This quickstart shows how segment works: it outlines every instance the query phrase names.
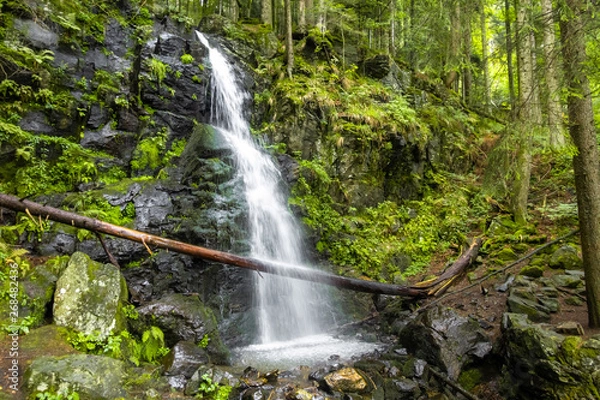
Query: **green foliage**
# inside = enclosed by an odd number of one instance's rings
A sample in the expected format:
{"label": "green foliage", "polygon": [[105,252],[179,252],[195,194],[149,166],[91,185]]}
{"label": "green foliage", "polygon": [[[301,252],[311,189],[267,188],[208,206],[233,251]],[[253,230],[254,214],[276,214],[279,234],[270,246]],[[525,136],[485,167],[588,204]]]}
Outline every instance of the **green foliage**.
{"label": "green foliage", "polygon": [[181,62],[184,64],[192,64],[194,61],[194,57],[190,54],[183,54],[180,58]]}
{"label": "green foliage", "polygon": [[59,389],[59,391],[55,393],[46,391],[37,393],[35,396],[35,400],[78,400],[81,398],[77,392],[71,392]]}
{"label": "green foliage", "polygon": [[[135,215],[135,210],[132,211],[129,204],[122,209],[118,206],[113,206],[103,197],[101,192],[89,191],[88,192],[74,193],[67,196],[64,201],[64,205],[70,210],[79,214],[104,221],[113,224],[121,226],[126,226],[132,222]],[[77,238],[81,241],[89,237],[91,233],[83,229],[78,229]]]}
{"label": "green foliage", "polygon": [[206,348],[208,345],[210,341],[210,336],[209,338],[208,334],[205,334],[202,339],[197,343],[198,347],[202,348]]}
{"label": "green foliage", "polygon": [[108,156],[82,148],[80,145],[61,137],[32,134],[23,130],[15,124],[6,122],[0,120],[0,145],[14,148],[15,156],[13,160],[5,163],[0,171],[0,190],[7,193],[13,193],[22,197],[51,193],[69,191],[79,184],[91,182],[99,176],[95,160],[100,157],[110,158]]}
{"label": "green foliage", "polygon": [[134,151],[133,158],[131,162],[131,166],[134,171],[140,171],[148,168],[153,170],[159,167],[162,163],[161,154],[165,151],[167,139],[167,135],[165,131],[159,131],[155,136],[146,138],[141,140]]}
{"label": "green foliage", "polygon": [[134,171],[156,170],[158,168],[167,166],[174,157],[179,157],[183,151],[187,142],[185,139],[174,140],[167,151],[167,146],[168,132],[166,128],[163,128],[153,136],[142,139],[138,144],[134,151],[131,166]]}
{"label": "green foliage", "polygon": [[[318,250],[327,256],[331,262],[342,268],[341,272],[364,276],[378,280],[389,280],[398,274],[409,275],[417,273],[430,262],[432,255],[436,252],[448,248],[451,244],[458,245],[464,243],[464,234],[468,229],[467,219],[469,195],[461,190],[456,190],[455,176],[432,175],[428,178],[440,187],[439,192],[428,193],[422,201],[408,201],[400,205],[390,201],[383,202],[374,207],[367,207],[359,210],[354,208],[346,209],[333,201],[328,192],[336,182],[331,178],[322,164],[314,161],[309,162],[301,161],[302,175],[295,186],[290,203],[299,207],[303,211],[305,224],[312,229],[320,240],[316,244]],[[405,265],[405,257],[410,257],[410,265]]]}
{"label": "green foliage", "polygon": [[140,317],[134,305],[130,304],[129,304],[122,307],[122,311],[126,318],[130,319],[131,320],[136,320]]}
{"label": "green foliage", "polygon": [[152,57],[146,61],[147,63],[151,78],[159,85],[166,78],[167,74],[170,70],[169,66],[160,60],[154,57]]}
{"label": "green foliage", "polygon": [[[357,76],[354,68],[341,72],[336,68],[322,65],[312,66],[298,56],[295,61],[300,72],[291,79],[278,79],[273,87],[255,95],[255,101],[266,106],[271,112],[276,113],[284,104],[293,110],[288,117],[295,119],[302,118],[307,110],[324,114],[321,120],[324,128],[343,143],[345,138],[355,139],[365,147],[371,143],[382,146],[392,137],[399,135],[411,136],[411,141],[424,144],[428,140],[427,131],[417,132],[417,120],[415,112],[402,95],[377,81]],[[271,71],[269,62],[266,62],[258,68],[262,74],[280,74],[277,69]],[[278,125],[266,125],[263,130],[278,130]],[[284,118],[279,121],[283,126],[294,122]]]}
{"label": "green foliage", "polygon": [[227,400],[232,389],[232,386],[226,385],[222,385],[218,383],[214,382],[208,374],[204,374],[201,378],[202,379],[199,386],[198,392],[195,397],[196,399],[209,400]]}
{"label": "green foliage", "polygon": [[96,333],[86,334],[79,332],[74,332],[69,335],[68,341],[72,344],[74,348],[80,351],[93,354],[100,354],[119,359],[126,359],[138,366],[142,362],[148,362],[154,364],[159,363],[163,356],[169,352],[164,343],[164,334],[160,328],[153,326],[149,330],[144,331],[141,338],[136,338],[127,331],[122,331],[119,333],[114,333],[105,338],[99,337]]}

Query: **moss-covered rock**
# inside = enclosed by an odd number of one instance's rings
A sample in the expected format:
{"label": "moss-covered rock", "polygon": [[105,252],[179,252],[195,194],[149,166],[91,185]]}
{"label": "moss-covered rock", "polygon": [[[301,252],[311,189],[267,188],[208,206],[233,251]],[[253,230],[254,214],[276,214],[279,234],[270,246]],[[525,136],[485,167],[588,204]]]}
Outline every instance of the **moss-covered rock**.
{"label": "moss-covered rock", "polygon": [[575,336],[564,336],[543,328],[540,324],[531,324],[525,315],[520,314],[506,313],[503,318],[503,330],[504,356],[506,360],[506,366],[504,372],[505,391],[510,398],[523,399],[541,398],[546,399],[594,399],[600,397],[600,387],[594,378],[600,368],[600,341],[593,338],[585,341]]}
{"label": "moss-covered rock", "polygon": [[66,326],[87,334],[95,333],[101,338],[105,338],[112,332],[119,331],[124,328],[124,317],[121,310],[123,304],[127,299],[127,290],[125,282],[117,268],[111,264],[103,264],[93,261],[85,253],[77,252],[72,255],[66,269],[58,280],[54,300],[53,314],[55,323],[60,326]]}
{"label": "moss-covered rock", "polygon": [[519,273],[519,274],[531,277],[533,278],[537,278],[543,276],[544,270],[543,266],[537,265],[529,265],[524,267],[523,267]]}
{"label": "moss-covered rock", "polygon": [[77,392],[82,399],[98,400],[122,398],[127,394],[123,388],[125,372],[125,364],[121,361],[106,357],[81,354],[75,354],[62,357],[43,357],[35,359],[25,373],[23,383],[23,389],[26,395],[33,398],[38,393],[44,392],[57,393],[65,393]]}
{"label": "moss-covered rock", "polygon": [[567,245],[561,247],[553,253],[550,259],[548,264],[551,268],[558,269],[581,269],[583,265],[583,261],[579,256],[576,249],[573,246]]}

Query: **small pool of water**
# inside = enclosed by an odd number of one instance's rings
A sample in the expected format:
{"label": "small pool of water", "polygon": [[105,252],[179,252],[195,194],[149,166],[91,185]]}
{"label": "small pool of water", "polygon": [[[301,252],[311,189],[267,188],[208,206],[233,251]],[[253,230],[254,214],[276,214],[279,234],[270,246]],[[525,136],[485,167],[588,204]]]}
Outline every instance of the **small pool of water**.
{"label": "small pool of water", "polygon": [[233,349],[233,357],[237,366],[251,366],[261,371],[275,369],[291,369],[301,366],[315,367],[330,362],[333,358],[339,362],[345,362],[351,359],[383,348],[382,343],[373,343],[363,342],[356,339],[338,338],[328,335],[323,334],[303,337],[290,341],[254,345]]}

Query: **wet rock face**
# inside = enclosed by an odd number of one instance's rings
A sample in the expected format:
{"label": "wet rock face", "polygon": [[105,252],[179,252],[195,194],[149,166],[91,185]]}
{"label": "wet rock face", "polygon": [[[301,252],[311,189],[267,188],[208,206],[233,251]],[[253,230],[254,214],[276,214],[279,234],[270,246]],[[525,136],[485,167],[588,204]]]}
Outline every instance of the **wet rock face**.
{"label": "wet rock face", "polygon": [[195,371],[202,365],[211,363],[209,357],[205,350],[198,346],[192,341],[181,341],[176,344],[165,358],[162,364],[165,366],[165,370],[164,374],[168,376],[182,376],[187,379],[191,378]]}
{"label": "wet rock face", "polygon": [[121,361],[111,358],[92,355],[76,354],[62,357],[44,357],[35,359],[30,366],[25,374],[23,387],[25,394],[34,398],[36,393],[43,392],[59,393],[60,390],[64,393],[77,392],[81,398],[96,400],[122,398],[126,395],[124,388],[125,364]]}
{"label": "wet rock face", "polygon": [[503,353],[507,365],[504,376],[506,393],[510,398],[523,399],[541,398],[546,399],[589,399],[596,398],[600,392],[600,338],[595,337],[586,341],[576,336],[564,336],[545,329],[539,324],[531,323],[524,314],[505,313],[503,319]]}
{"label": "wet rock face", "polygon": [[123,328],[123,319],[121,307],[127,299],[127,289],[119,271],[114,265],[94,262],[85,253],[75,252],[71,258],[65,270],[56,283],[53,314],[55,324],[71,328],[84,333],[89,334],[96,332],[100,338],[106,337],[112,332]]}
{"label": "wet rock face", "polygon": [[158,327],[164,332],[165,344],[170,347],[181,341],[190,341],[196,344],[207,340],[206,352],[213,363],[220,364],[228,364],[229,353],[223,345],[217,327],[216,319],[212,311],[201,302],[197,296],[187,296],[180,294],[171,294],[137,309],[140,318],[134,324],[136,329],[141,333],[148,327],[153,325]]}
{"label": "wet rock face", "polygon": [[425,312],[405,326],[399,334],[399,344],[414,352],[415,356],[423,359],[432,364],[444,369],[451,379],[457,379],[464,365],[481,360],[492,351],[492,343],[476,321],[460,316],[453,309],[434,308]]}

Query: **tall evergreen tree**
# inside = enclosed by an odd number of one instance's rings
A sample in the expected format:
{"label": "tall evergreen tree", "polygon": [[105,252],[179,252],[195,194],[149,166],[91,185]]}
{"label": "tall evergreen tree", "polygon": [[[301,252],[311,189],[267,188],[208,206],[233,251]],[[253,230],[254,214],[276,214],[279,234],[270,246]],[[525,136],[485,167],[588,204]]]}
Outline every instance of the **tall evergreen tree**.
{"label": "tall evergreen tree", "polygon": [[568,89],[568,100],[569,132],[578,150],[578,154],[573,159],[578,208],[583,260],[585,275],[589,325],[594,328],[600,327],[600,160],[594,118],[591,89],[586,72],[586,46],[584,33],[589,12],[593,7],[592,3],[584,0],[565,0],[560,23],[565,79]]}

